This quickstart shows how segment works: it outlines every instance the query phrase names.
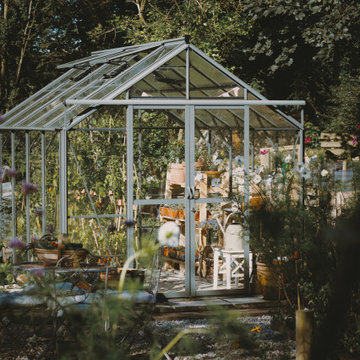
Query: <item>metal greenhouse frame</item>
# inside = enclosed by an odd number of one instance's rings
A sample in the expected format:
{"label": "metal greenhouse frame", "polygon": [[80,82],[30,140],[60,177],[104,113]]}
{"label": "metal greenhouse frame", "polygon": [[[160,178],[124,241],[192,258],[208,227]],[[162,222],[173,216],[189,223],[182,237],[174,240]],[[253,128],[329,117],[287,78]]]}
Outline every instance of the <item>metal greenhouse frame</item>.
{"label": "metal greenhouse frame", "polygon": [[[127,213],[121,215],[133,221],[133,205],[185,204],[186,226],[185,291],[184,296],[205,295],[195,290],[195,248],[191,241],[195,228],[195,218],[192,210],[197,203],[219,203],[227,200],[222,198],[195,199],[194,194],[195,161],[194,146],[195,133],[202,129],[242,129],[244,136],[244,161],[245,173],[244,184],[245,204],[249,205],[249,176],[251,157],[251,134],[275,131],[293,131],[296,135],[296,144],[300,144],[300,156],[299,161],[303,161],[304,145],[304,101],[294,100],[268,100],[236,76],[202,52],[185,37],[164,41],[93,52],[91,56],[58,66],[66,72],[4,115],[5,120],[0,126],[0,167],[2,163],[2,147],[4,136],[11,136],[11,167],[15,170],[15,142],[18,131],[25,131],[25,145],[26,181],[30,180],[30,132],[41,132],[41,156],[42,232],[45,233],[46,217],[46,186],[45,182],[46,156],[45,132],[59,132],[59,195],[60,233],[68,234],[67,175],[67,134],[74,127],[104,106],[126,106],[126,129],[112,128],[95,129],[101,131],[126,130],[127,148]],[[185,199],[134,199],[133,188],[133,127],[134,111],[147,109],[162,110],[179,120],[185,129],[186,146],[185,151]],[[299,121],[281,111],[280,106],[299,106]],[[30,200],[26,195],[26,242],[30,243]],[[133,254],[133,227],[127,227],[127,256]],[[16,214],[15,191],[12,195],[12,237],[16,236]],[[245,261],[249,263],[249,234],[245,238]],[[185,112],[185,121],[175,115],[179,109]],[[113,216],[99,214],[94,214],[87,217]],[[249,280],[248,267],[245,273],[245,281]],[[11,189],[15,189],[15,181],[13,177]],[[195,126],[195,117],[198,122]]]}

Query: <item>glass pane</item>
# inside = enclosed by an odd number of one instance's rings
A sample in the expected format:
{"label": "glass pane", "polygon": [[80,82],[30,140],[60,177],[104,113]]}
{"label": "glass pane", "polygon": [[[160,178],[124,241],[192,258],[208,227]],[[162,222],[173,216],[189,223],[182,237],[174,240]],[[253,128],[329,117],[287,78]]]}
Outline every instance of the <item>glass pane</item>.
{"label": "glass pane", "polygon": [[[112,81],[108,81],[105,86],[100,87],[100,88],[92,93],[89,97],[91,99],[98,98],[102,98],[109,95],[113,92],[117,90],[124,85],[130,80],[135,77],[139,75],[151,65],[159,59],[169,53],[177,45],[171,44],[166,45],[162,48],[154,50],[150,55],[145,58],[140,60],[132,67],[128,69],[118,76],[113,79]],[[81,93],[77,95],[78,98],[82,98],[85,96]]]}
{"label": "glass pane", "polygon": [[228,77],[214,66],[205,60],[193,51],[190,51],[190,98],[203,97],[238,97],[243,98],[243,91],[236,82]]}
{"label": "glass pane", "polygon": [[186,64],[180,55],[184,55],[182,53],[177,56],[147,76],[133,87],[132,96],[155,97],[185,97],[186,93],[186,86],[185,82],[186,76]]}
{"label": "glass pane", "polygon": [[183,123],[184,119],[184,110],[172,110],[171,112],[144,110],[136,115],[134,125],[134,157],[135,179],[135,198],[140,199],[171,198],[184,198],[185,178],[185,140]]}
{"label": "glass pane", "polygon": [[98,69],[87,75],[87,76],[76,82],[72,82],[66,83],[54,93],[51,96],[44,98],[44,104],[37,109],[37,111],[33,112],[29,118],[25,121],[25,125],[31,124],[32,126],[37,125],[37,126],[44,125],[51,122],[55,117],[64,111],[63,101],[64,99],[73,97],[77,93],[84,90],[91,86],[93,82],[96,82],[98,78],[102,79],[104,75],[110,72],[116,68],[112,65],[104,65]]}
{"label": "glass pane", "polygon": [[[233,183],[230,178],[230,174],[235,168],[240,166],[241,158],[236,156],[241,155],[242,145],[242,140],[235,137],[241,130],[243,113],[243,110],[195,110],[195,126],[196,130],[195,143],[195,182],[196,198],[212,198],[217,197],[226,198],[231,195]],[[204,123],[208,125],[208,129],[205,128]],[[239,164],[235,163],[235,157]]]}
{"label": "glass pane", "polygon": [[196,209],[196,255],[196,291],[217,290],[236,290],[244,288],[244,251],[243,224],[242,215],[239,213],[232,213],[232,202],[224,203],[214,204],[197,204]]}
{"label": "glass pane", "polygon": [[84,71],[77,69],[72,69],[67,72],[51,83],[36,93],[31,97],[18,105],[8,113],[6,114],[6,118],[9,118],[10,120],[9,124],[12,124],[22,118],[25,110],[28,114],[28,110],[37,108],[39,101],[41,102],[43,97],[46,96],[54,90],[52,89],[58,88],[60,84],[66,83],[73,77],[78,75]]}
{"label": "glass pane", "polygon": [[[180,228],[180,245],[175,247],[165,246],[161,247],[162,261],[162,265],[161,274],[158,291],[164,294],[185,291],[185,225],[184,220],[179,218],[177,221]],[[169,221],[175,221],[174,217],[173,218],[161,215],[166,205],[149,205],[138,207],[138,218],[137,225],[139,232],[140,245],[143,247],[147,244],[156,242],[158,231],[161,225]],[[179,215],[173,214],[170,216],[177,216]]]}

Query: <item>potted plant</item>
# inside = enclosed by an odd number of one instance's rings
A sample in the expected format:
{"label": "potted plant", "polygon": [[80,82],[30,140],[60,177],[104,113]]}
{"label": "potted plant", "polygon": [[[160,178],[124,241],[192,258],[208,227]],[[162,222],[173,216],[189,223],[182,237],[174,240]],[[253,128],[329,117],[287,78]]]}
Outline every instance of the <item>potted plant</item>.
{"label": "potted plant", "polygon": [[310,348],[307,344],[311,343],[311,334],[314,313],[311,309],[317,294],[328,281],[328,276],[325,272],[333,258],[333,245],[325,234],[333,225],[332,199],[331,192],[336,186],[329,172],[325,168],[325,157],[320,155],[306,164],[293,163],[290,157],[279,154],[274,167],[275,171],[271,175],[271,184],[266,188],[259,180],[254,188],[263,199],[263,206],[257,211],[251,212],[247,219],[247,223],[251,231],[250,245],[253,252],[258,253],[258,275],[262,276],[262,263],[273,275],[272,282],[269,277],[262,281],[268,286],[278,287],[274,292],[281,299],[281,291],[289,304],[288,308],[296,318],[297,346],[300,359],[309,359]]}
{"label": "potted plant", "polygon": [[52,234],[46,234],[38,239],[33,239],[32,243],[28,246],[27,250],[32,249],[35,253],[38,258],[43,262],[45,266],[57,264],[61,259],[61,264],[69,264],[75,262],[80,262],[84,260],[89,253],[89,251],[83,248],[82,243],[73,243],[67,240],[65,236],[61,234],[59,238],[57,238]]}

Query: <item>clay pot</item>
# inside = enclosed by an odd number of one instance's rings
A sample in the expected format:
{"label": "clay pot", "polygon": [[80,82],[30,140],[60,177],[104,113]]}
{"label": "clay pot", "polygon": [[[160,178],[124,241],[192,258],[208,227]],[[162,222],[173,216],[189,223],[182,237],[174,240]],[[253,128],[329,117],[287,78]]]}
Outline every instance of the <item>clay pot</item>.
{"label": "clay pot", "polygon": [[264,263],[260,262],[256,262],[257,270],[257,280],[259,281],[262,295],[263,295],[264,299],[271,300],[284,299],[285,297],[284,291],[279,286],[282,274],[278,274],[270,267]]}
{"label": "clay pot", "polygon": [[167,175],[169,181],[175,183],[185,183],[185,166],[181,165],[183,164],[174,163],[170,163]]}

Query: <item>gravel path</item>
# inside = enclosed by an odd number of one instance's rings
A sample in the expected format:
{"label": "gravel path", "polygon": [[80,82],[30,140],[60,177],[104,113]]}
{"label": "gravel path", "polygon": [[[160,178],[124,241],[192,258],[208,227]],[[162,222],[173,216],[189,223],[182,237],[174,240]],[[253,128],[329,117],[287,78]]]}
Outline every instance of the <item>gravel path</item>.
{"label": "gravel path", "polygon": [[[252,339],[255,340],[255,348],[251,349],[244,349],[241,342],[223,341],[216,343],[212,337],[207,334],[199,333],[200,334],[193,333],[189,335],[198,346],[198,353],[189,355],[184,353],[180,355],[179,352],[187,352],[180,349],[173,349],[169,351],[167,359],[176,360],[210,359],[223,360],[233,360],[237,359],[252,360],[278,360],[295,359],[295,341],[283,338],[278,332],[271,329],[271,324],[272,316],[245,317],[238,318],[237,321],[244,324],[246,329],[248,330]],[[189,320],[157,321],[152,325],[165,336],[174,332],[174,330],[179,331],[185,329],[197,329],[199,332],[210,327],[208,321],[203,318],[198,320]]]}

